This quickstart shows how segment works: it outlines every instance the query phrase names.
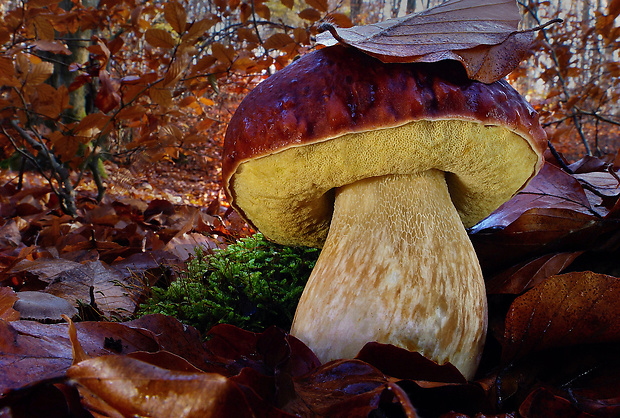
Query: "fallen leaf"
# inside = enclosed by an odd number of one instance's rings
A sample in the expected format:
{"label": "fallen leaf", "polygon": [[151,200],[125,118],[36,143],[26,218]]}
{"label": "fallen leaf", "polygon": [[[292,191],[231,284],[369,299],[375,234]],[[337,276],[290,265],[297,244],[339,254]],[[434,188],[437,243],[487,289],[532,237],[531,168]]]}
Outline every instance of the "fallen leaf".
{"label": "fallen leaf", "polygon": [[252,408],[245,399],[243,392],[232,382],[225,377],[216,373],[189,372],[166,369],[128,356],[104,356],[83,361],[67,370],[67,376],[86,388],[117,411],[126,416],[179,416],[181,410],[184,417],[252,416]]}
{"label": "fallen leaf", "polygon": [[136,331],[150,331],[148,335],[153,335],[155,341],[160,349],[174,354],[183,358],[194,366],[205,371],[211,366],[208,362],[208,353],[203,343],[203,339],[195,328],[183,324],[174,318],[163,315],[158,314],[154,315],[147,315],[132,321],[125,322],[124,325]]}
{"label": "fallen leaf", "polygon": [[481,387],[476,383],[464,383],[460,384],[454,383],[432,382],[404,380],[397,383],[404,390],[420,417],[450,417],[451,412],[457,411],[460,414],[455,417],[472,416],[480,416],[479,414],[489,413],[493,410],[490,403]]}
{"label": "fallen leaf", "polygon": [[187,233],[173,237],[166,245],[163,250],[168,252],[176,256],[183,261],[187,260],[191,257],[195,256],[197,248],[201,248],[205,253],[211,250],[220,248],[220,243],[211,237],[198,233]]}
{"label": "fallen leaf", "polygon": [[466,383],[467,381],[459,371],[450,363],[439,365],[416,352],[412,352],[389,344],[382,344],[375,342],[369,342],[359,352],[356,358],[365,362],[375,367],[385,374],[393,377],[410,380],[421,380],[437,382],[456,383]]}
{"label": "fallen leaf", "polygon": [[[68,324],[43,324],[32,321],[16,321],[10,322],[0,321],[0,370],[0,394],[10,389],[16,389],[41,380],[62,376],[72,364],[74,358]],[[76,337],[87,356],[96,357],[113,354],[127,354],[139,351],[144,352],[170,351],[179,356],[182,355],[194,362],[196,367],[205,366],[205,351],[196,330],[181,324],[175,319],[161,315],[149,315],[138,320],[126,323],[104,322],[83,322],[75,323]]]}
{"label": "fallen leaf", "polygon": [[578,272],[553,276],[516,299],[512,304],[506,317],[502,358],[506,361],[523,356],[531,352],[556,347],[580,344],[588,344],[620,341],[620,306],[617,302],[620,298],[620,278],[589,272]]}
{"label": "fallen leaf", "polygon": [[9,321],[13,321],[18,320],[20,316],[18,311],[14,310],[13,307],[14,303],[18,300],[16,293],[9,287],[0,287],[0,320]]}
{"label": "fallen leaf", "polygon": [[61,297],[73,304],[78,300],[90,301],[90,287],[94,288],[95,302],[107,317],[114,314],[124,316],[132,314],[136,306],[136,299],[130,294],[131,289],[139,290],[137,279],[128,272],[122,273],[99,260],[80,263],[62,259],[39,259],[34,261],[23,260],[12,269],[12,274],[27,273],[35,276],[40,280],[46,283],[45,292]]}
{"label": "fallen leaf", "polygon": [[[481,265],[487,277],[510,274],[506,271],[521,266],[529,261],[552,254],[582,251],[589,253],[600,251],[614,252],[616,239],[620,226],[616,219],[620,211],[620,183],[616,179],[617,174],[606,171],[596,171],[571,175],[548,160],[541,170],[524,189],[482,221],[469,230],[470,237],[475,248]],[[601,165],[590,162],[588,166],[596,170]]]}
{"label": "fallen leaf", "polygon": [[359,49],[387,63],[396,62],[434,62],[447,59],[459,61],[464,65],[470,78],[489,83],[499,80],[509,73],[528,55],[535,36],[533,31],[518,32],[518,23],[522,20],[515,0],[453,0],[415,14],[412,14],[378,23],[348,28],[337,28],[329,24],[322,27],[330,32],[323,32],[317,36],[317,42],[329,46],[339,42]]}
{"label": "fallen leaf", "polygon": [[595,416],[579,410],[579,409],[572,404],[570,400],[553,394],[548,388],[539,388],[531,393],[529,397],[524,401],[519,409],[520,416],[527,417],[549,416],[549,412],[553,411],[553,416],[562,417],[589,418]]}
{"label": "fallen leaf", "polygon": [[371,416],[379,408],[384,410],[388,407],[400,409],[396,414],[411,417],[417,417],[415,410],[402,388],[395,384],[390,382],[388,378],[372,366],[359,360],[334,360],[295,380],[295,388],[300,399],[287,406],[288,410],[298,415],[313,416]]}
{"label": "fallen leaf", "polygon": [[569,252],[545,254],[532,260],[531,259],[517,265],[487,280],[486,279],[487,294],[519,294],[537,285],[549,277],[556,275],[560,273],[576,259],[583,251]]}
{"label": "fallen leaf", "polygon": [[63,319],[67,322],[69,326],[68,331],[72,349],[72,355],[73,359],[72,364],[74,365],[82,361],[86,360],[90,358],[86,353],[82,347],[77,337],[77,331],[73,322],[67,315],[63,315]]}
{"label": "fallen leaf", "polygon": [[591,208],[590,203],[579,181],[555,165],[545,162],[539,173],[530,181],[526,187],[513,198],[501,206],[490,215],[472,228],[470,232],[474,234],[487,229],[496,229],[506,227],[515,221],[527,211],[534,208],[557,209],[566,209],[571,211],[593,216],[597,213]]}
{"label": "fallen leaf", "polygon": [[[236,374],[245,367],[253,367],[264,373],[273,374],[273,369],[287,367],[291,376],[296,377],[309,372],[319,366],[320,362],[314,353],[299,340],[275,327],[271,327],[262,333],[253,333],[228,324],[220,324],[213,327],[207,334],[206,350],[211,354],[211,362],[224,364],[231,374]],[[264,362],[267,355],[270,359],[267,368]],[[274,355],[278,355],[278,360],[274,359]]]}

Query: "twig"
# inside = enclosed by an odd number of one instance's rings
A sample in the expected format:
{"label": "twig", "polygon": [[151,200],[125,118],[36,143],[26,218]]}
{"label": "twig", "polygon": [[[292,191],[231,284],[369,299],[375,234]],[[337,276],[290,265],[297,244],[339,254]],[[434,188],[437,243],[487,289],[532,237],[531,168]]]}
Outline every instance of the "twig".
{"label": "twig", "polygon": [[[555,50],[552,46],[544,28],[547,24],[541,26],[541,22],[536,13],[524,3],[520,2],[520,3],[536,21],[540,27],[540,31],[543,35],[546,42],[549,47],[550,52],[557,71],[557,75],[561,85],[566,102],[570,98],[564,77],[561,74],[559,61]],[[587,156],[591,156],[592,154],[587,138],[586,138],[580,121],[573,106],[571,109],[570,116],[576,128],[585,148]],[[552,21],[546,23],[552,23]]]}

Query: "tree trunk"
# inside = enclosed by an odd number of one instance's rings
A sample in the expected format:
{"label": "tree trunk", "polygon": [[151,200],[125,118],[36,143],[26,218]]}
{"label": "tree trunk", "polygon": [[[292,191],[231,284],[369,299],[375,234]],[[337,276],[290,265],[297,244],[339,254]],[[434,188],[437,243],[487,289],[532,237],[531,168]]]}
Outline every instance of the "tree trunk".
{"label": "tree trunk", "polygon": [[351,0],[350,5],[350,17],[352,22],[357,23],[358,18],[361,13],[362,3],[363,5],[363,0]]}
{"label": "tree trunk", "polygon": [[414,13],[417,5],[417,0],[407,0],[406,9],[406,13],[409,14]]}

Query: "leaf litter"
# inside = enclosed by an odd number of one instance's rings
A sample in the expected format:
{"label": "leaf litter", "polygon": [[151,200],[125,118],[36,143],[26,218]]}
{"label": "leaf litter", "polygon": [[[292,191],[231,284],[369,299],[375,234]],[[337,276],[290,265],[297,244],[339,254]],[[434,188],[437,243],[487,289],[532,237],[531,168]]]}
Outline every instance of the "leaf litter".
{"label": "leaf litter", "polygon": [[[0,406],[16,411],[26,407],[23,399],[39,396],[49,405],[61,405],[68,410],[118,416],[125,414],[157,415],[157,411],[185,411],[185,416],[248,414],[269,416],[366,415],[380,411],[387,416],[477,416],[521,412],[525,417],[550,412],[612,416],[620,404],[615,371],[620,371],[616,354],[618,347],[617,277],[588,271],[565,273],[574,265],[598,267],[588,256],[605,250],[617,255],[619,228],[617,217],[620,183],[613,183],[619,168],[604,162],[582,164],[578,174],[570,174],[550,157],[546,167],[523,192],[470,232],[485,271],[501,272],[486,275],[490,307],[490,329],[482,364],[474,381],[468,383],[450,364],[439,365],[398,347],[369,342],[355,358],[320,364],[314,354],[298,340],[275,326],[257,334],[229,325],[214,326],[205,337],[171,317],[152,315],[122,322],[84,321],[69,325],[18,320],[12,310],[14,279],[19,278],[17,286],[47,288],[59,272],[73,271],[59,264],[51,269],[44,264],[53,258],[42,248],[28,250],[28,226],[20,232],[20,251],[3,250],[3,262],[15,262],[21,252],[29,255],[12,264],[0,290],[0,351],[3,372]],[[126,224],[133,222],[143,230],[141,237],[160,252],[181,231],[199,234],[243,235],[247,230],[234,230],[239,224],[216,224],[214,218],[156,200],[140,210],[118,203],[87,221],[95,236],[107,236],[101,231],[119,231],[119,223],[110,214],[121,214]],[[93,259],[107,267],[134,265],[146,270],[170,256],[153,257],[151,262],[134,246],[107,257],[108,245],[90,247],[90,257],[79,263],[72,254],[66,266],[89,266]],[[30,278],[17,267],[20,262],[34,263]],[[605,201],[588,198],[585,187],[613,200]],[[198,228],[176,220],[179,213],[187,219],[187,213]],[[44,217],[34,212],[28,215],[42,224]],[[505,248],[523,248],[516,256]],[[74,355],[78,343],[84,354]],[[59,263],[66,263],[59,250]],[[76,334],[69,338],[71,326]]]}

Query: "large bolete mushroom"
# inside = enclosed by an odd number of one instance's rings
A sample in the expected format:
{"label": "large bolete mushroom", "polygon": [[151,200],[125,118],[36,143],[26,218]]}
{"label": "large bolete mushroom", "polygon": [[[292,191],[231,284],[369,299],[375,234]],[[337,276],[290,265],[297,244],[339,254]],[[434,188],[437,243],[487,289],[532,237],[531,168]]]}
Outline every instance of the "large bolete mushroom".
{"label": "large bolete mushroom", "polygon": [[393,344],[419,353],[439,363],[451,362],[469,379],[476,371],[488,326],[485,287],[478,260],[464,228],[475,224],[525,186],[541,166],[546,136],[532,107],[504,80],[489,85],[469,80],[459,64],[448,61],[431,64],[385,64],[354,49],[336,46],[311,52],[258,85],[241,103],[228,126],[224,147],[223,184],[231,205],[253,226],[274,242],[323,248],[300,301],[291,331],[311,348],[322,361],[352,357],[369,341]]}

